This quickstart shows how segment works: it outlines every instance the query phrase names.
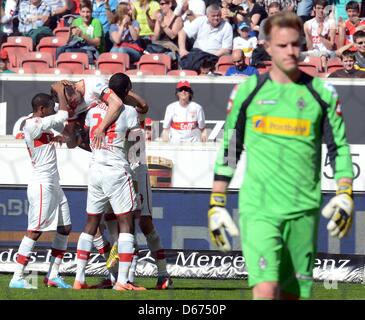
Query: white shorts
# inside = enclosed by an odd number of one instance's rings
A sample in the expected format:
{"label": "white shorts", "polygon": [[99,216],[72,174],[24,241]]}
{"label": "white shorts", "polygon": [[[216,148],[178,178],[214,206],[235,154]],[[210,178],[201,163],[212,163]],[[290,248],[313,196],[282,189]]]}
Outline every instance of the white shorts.
{"label": "white shorts", "polygon": [[135,190],[134,191],[131,175],[126,171],[122,171],[111,166],[105,166],[94,164],[90,167],[89,174],[89,178],[87,198],[87,213],[90,215],[96,215],[104,213],[107,209],[107,205],[109,201],[113,210],[116,215],[122,215],[136,210],[137,206],[137,202]]}
{"label": "white shorts", "polygon": [[140,210],[140,214],[143,216],[152,216],[152,195],[149,177],[147,165],[141,164],[133,170],[133,175],[132,173],[133,180],[137,182],[138,186],[138,206],[137,210]]}
{"label": "white shorts", "polygon": [[29,203],[28,216],[28,231],[56,231],[58,226],[66,226],[71,224],[70,212],[68,202],[62,189],[58,183],[28,183],[27,194]]}

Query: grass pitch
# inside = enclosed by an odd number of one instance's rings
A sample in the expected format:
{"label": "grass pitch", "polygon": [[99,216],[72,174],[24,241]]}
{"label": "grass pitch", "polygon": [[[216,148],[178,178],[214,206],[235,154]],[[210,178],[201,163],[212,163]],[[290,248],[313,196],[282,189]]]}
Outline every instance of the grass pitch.
{"label": "grass pitch", "polygon": [[[141,291],[117,292],[113,290],[69,290],[53,288],[45,288],[42,282],[43,276],[38,276],[38,290],[9,289],[8,285],[12,275],[4,274],[0,276],[0,300],[108,300],[249,300],[252,298],[251,291],[248,286],[247,281],[241,280],[221,280],[199,279],[173,279],[174,283],[174,290],[159,291],[154,289],[156,278],[137,278],[136,284],[142,285],[148,289],[147,291]],[[338,283],[329,285],[323,282],[315,282],[313,290],[312,300],[365,300],[365,284]],[[97,277],[87,277],[88,284],[96,284],[103,278]],[[66,282],[73,284],[74,277],[65,277]]]}

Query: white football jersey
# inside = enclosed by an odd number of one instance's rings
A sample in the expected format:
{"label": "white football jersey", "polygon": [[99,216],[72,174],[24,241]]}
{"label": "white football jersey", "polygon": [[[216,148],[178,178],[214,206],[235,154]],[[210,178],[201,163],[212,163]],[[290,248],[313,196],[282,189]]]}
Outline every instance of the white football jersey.
{"label": "white football jersey", "polygon": [[33,167],[33,172],[32,181],[45,182],[50,183],[59,181],[59,175],[57,165],[56,149],[54,144],[49,144],[54,136],[52,129],[59,131],[63,130],[64,123],[67,119],[69,112],[60,110],[56,114],[42,118],[38,117],[33,117],[26,120],[23,130],[24,130],[24,137],[31,159]]}
{"label": "white football jersey", "polygon": [[[109,166],[120,167],[124,168],[129,167],[125,146],[125,142],[131,129],[135,129],[139,127],[136,110],[132,106],[124,105],[123,109],[115,122],[109,126],[105,136],[103,144],[101,149],[94,149],[92,143],[89,144],[92,150],[92,161],[102,165]],[[107,113],[108,107],[105,103],[100,103],[89,110],[85,120],[85,126],[89,128],[89,133],[90,143],[93,139],[95,130],[102,121]]]}
{"label": "white football jersey", "polygon": [[76,119],[78,115],[86,111],[92,104],[102,100],[106,102],[107,99],[110,93],[111,92],[105,79],[101,77],[94,77],[82,79],[84,86],[83,101],[77,106],[75,110],[75,115],[70,119]]}
{"label": "white football jersey", "polygon": [[166,109],[164,121],[163,126],[164,129],[170,129],[170,141],[174,142],[185,141],[200,141],[201,132],[199,129],[205,128],[205,117],[203,109],[200,105],[194,102],[190,102],[186,107],[180,105],[179,100],[168,105]]}

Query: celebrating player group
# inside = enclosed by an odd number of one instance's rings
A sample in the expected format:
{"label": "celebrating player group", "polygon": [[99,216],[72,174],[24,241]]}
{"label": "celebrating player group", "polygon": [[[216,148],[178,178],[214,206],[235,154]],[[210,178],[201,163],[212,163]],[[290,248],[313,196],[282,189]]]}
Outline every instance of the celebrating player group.
{"label": "celebrating player group", "polygon": [[[115,73],[106,84],[102,78],[89,78],[74,82],[66,80],[54,83],[51,87],[51,94],[39,93],[32,100],[33,113],[26,120],[23,128],[25,140],[33,166],[33,171],[27,191],[29,203],[28,227],[19,247],[15,272],[9,284],[9,288],[34,289],[23,274],[36,242],[44,231],[57,231],[51,249],[51,261],[48,273],[44,279],[44,284],[49,287],[81,289],[100,288],[112,288],[117,291],[138,290],[147,290],[143,287],[134,284],[134,274],[136,270],[138,247],[135,237],[135,223],[137,222],[146,238],[147,244],[156,262],[158,273],[156,289],[167,289],[172,287],[172,281],[167,272],[165,254],[157,231],[152,221],[152,197],[145,156],[144,118],[149,108],[145,100],[132,91],[132,83],[126,74]],[[87,222],[77,244],[77,264],[76,277],[73,285],[67,284],[59,274],[59,268],[66,250],[71,226],[70,212],[67,200],[60,186],[55,143],[66,143],[69,148],[79,147],[92,152],[88,175],[89,179],[86,204]],[[85,270],[93,245],[106,260],[109,274],[99,285],[88,286],[85,277]],[[106,239],[103,233],[105,227],[109,229],[110,239]]]}

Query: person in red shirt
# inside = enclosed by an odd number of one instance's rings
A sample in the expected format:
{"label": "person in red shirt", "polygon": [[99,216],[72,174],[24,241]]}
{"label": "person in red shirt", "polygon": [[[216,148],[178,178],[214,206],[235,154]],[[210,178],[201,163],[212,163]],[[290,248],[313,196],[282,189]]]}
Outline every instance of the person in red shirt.
{"label": "person in red shirt", "polygon": [[[346,10],[348,17],[347,21],[343,21],[340,17],[338,22],[339,30],[339,40],[338,42],[339,46],[348,45],[353,44],[353,36],[355,32],[365,30],[365,20],[360,18],[360,7],[358,2],[354,1],[349,1],[346,5]],[[355,51],[357,49],[350,47],[346,50]]]}

